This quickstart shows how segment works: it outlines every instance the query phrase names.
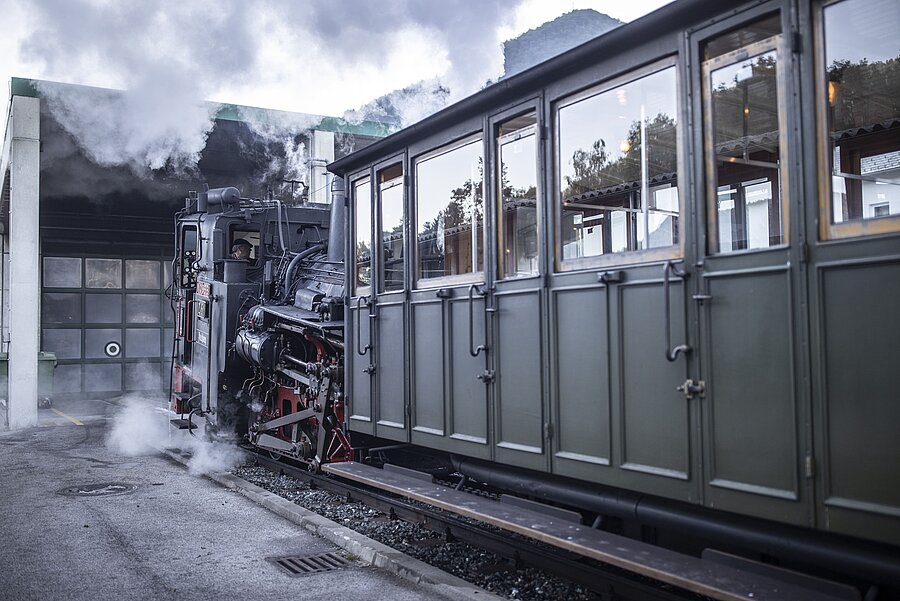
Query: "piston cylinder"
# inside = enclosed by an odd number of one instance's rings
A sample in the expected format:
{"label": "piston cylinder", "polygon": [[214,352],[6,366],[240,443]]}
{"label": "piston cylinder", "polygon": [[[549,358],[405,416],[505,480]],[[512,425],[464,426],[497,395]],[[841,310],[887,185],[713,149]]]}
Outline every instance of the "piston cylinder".
{"label": "piston cylinder", "polygon": [[263,369],[270,370],[274,368],[278,354],[278,341],[277,336],[266,332],[258,333],[251,332],[245,329],[240,329],[237,334],[235,341],[235,350],[240,357],[252,365]]}

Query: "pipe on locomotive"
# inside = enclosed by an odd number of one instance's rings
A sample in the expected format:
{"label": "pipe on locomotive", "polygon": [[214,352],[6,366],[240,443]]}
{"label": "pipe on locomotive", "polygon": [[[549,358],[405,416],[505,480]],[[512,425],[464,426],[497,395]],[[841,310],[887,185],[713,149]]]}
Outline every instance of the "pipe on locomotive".
{"label": "pipe on locomotive", "polygon": [[281,298],[286,301],[290,288],[290,284],[293,280],[293,273],[299,262],[308,257],[324,250],[327,245],[320,243],[302,251],[293,257],[287,268],[284,277],[284,289]]}
{"label": "pipe on locomotive", "polygon": [[850,574],[884,584],[900,585],[900,564],[891,558],[894,550],[881,547],[878,543],[862,543],[849,539],[834,540],[822,533],[785,525],[783,535],[759,527],[753,519],[737,516],[720,516],[713,518],[699,510],[663,500],[650,498],[637,492],[580,486],[566,482],[538,479],[526,472],[506,465],[492,466],[465,457],[451,456],[452,468],[462,475],[489,485],[533,498],[548,500],[614,517],[636,521],[647,526],[671,529],[696,537],[732,546],[739,546],[806,564],[815,565],[844,574]]}
{"label": "pipe on locomotive", "polygon": [[329,230],[329,238],[327,260],[334,263],[340,263],[344,261],[345,225],[347,208],[346,204],[347,200],[346,198],[343,178],[336,176],[332,178],[331,187],[332,200]]}

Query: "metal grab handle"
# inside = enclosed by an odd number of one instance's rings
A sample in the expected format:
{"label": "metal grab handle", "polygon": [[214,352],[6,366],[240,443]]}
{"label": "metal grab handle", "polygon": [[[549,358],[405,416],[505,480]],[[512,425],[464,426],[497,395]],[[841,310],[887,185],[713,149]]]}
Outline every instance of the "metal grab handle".
{"label": "metal grab handle", "polygon": [[[367,344],[363,347],[360,339],[361,321],[360,316],[362,303],[365,302],[365,307],[369,308],[369,301],[367,297],[362,296],[357,298],[356,305],[356,340],[357,344],[356,351],[359,356],[365,356],[371,348],[371,344]],[[363,351],[359,351],[361,347]]]}
{"label": "metal grab handle", "polygon": [[690,346],[682,344],[672,348],[671,343],[671,327],[670,304],[670,297],[669,290],[670,280],[669,276],[670,272],[679,278],[684,279],[688,277],[689,273],[673,264],[671,261],[666,261],[664,268],[664,279],[663,283],[665,311],[665,342],[666,346],[665,351],[666,359],[671,362],[675,361],[680,353],[688,354],[692,350]]}
{"label": "metal grab handle", "polygon": [[184,325],[184,332],[185,342],[192,343],[196,340],[191,336],[194,332],[194,322],[191,307],[196,301],[194,300],[188,300],[186,307],[186,322]]}
{"label": "metal grab handle", "polygon": [[469,286],[468,293],[469,317],[469,352],[472,357],[477,357],[482,351],[486,351],[487,348],[484,344],[474,347],[474,316],[473,309],[474,301],[473,292],[478,291],[479,295],[483,297],[483,294],[475,283]]}

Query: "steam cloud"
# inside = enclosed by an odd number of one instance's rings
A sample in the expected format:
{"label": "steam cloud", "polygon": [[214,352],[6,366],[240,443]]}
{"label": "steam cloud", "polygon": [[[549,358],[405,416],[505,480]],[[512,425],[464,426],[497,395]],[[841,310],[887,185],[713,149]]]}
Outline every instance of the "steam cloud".
{"label": "steam cloud", "polygon": [[127,456],[137,456],[157,453],[161,447],[176,446],[191,452],[191,458],[188,463],[189,474],[196,475],[227,471],[240,464],[245,456],[237,447],[224,443],[210,442],[203,439],[201,418],[201,427],[196,431],[197,436],[190,436],[187,431],[173,430],[168,422],[172,415],[163,409],[158,401],[135,395],[123,396],[123,408],[114,418],[107,439],[107,446],[112,450]]}
{"label": "steam cloud", "polygon": [[[314,93],[318,84],[317,75],[332,70],[350,74],[382,66],[390,52],[402,52],[403,33],[415,31],[443,50],[449,67],[440,80],[421,85],[424,95],[400,94],[396,115],[404,126],[444,106],[448,97],[435,94],[435,89],[446,90],[451,102],[474,91],[500,71],[502,61],[495,28],[509,21],[519,0],[381,0],[339,0],[327,3],[292,3],[263,0],[251,3],[240,0],[177,0],[102,2],[91,0],[46,0],[21,6],[32,26],[20,49],[20,54],[41,67],[42,73],[63,74],[71,81],[85,81],[128,90],[123,94],[98,94],[96,90],[42,85],[40,91],[55,119],[77,142],[91,160],[104,167],[121,165],[144,178],[162,171],[181,176],[195,174],[198,157],[213,126],[216,105],[202,101],[252,86],[261,79],[294,82],[293,89]],[[271,123],[258,132],[282,143],[285,163],[272,169],[294,171],[307,160],[308,150],[293,137],[271,130]],[[357,119],[377,116],[378,111],[364,108],[350,115]],[[341,114],[348,106],[335,106],[329,114]],[[342,85],[355,85],[351,74]],[[412,81],[423,75],[410,74]]]}

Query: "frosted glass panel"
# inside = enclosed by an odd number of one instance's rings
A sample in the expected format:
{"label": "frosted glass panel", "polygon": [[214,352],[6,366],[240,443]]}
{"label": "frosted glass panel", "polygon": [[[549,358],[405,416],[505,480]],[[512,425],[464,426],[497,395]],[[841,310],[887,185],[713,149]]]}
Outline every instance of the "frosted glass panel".
{"label": "frosted glass panel", "polygon": [[79,323],[81,320],[81,293],[44,293],[42,296],[42,304],[41,308],[42,318],[42,323]]}
{"label": "frosted glass panel", "polygon": [[160,317],[161,303],[159,294],[128,294],[126,297],[126,319],[127,323],[140,323],[151,324],[160,322]]}
{"label": "frosted glass panel", "polygon": [[122,367],[121,363],[114,363],[112,364],[102,364],[84,365],[84,390],[89,392],[92,391],[121,391]]}
{"label": "frosted glass panel", "polygon": [[125,384],[126,390],[142,390],[147,391],[154,390],[162,390],[161,379],[160,364],[156,362],[149,363],[133,363],[125,364]]}
{"label": "frosted glass panel", "polygon": [[54,393],[77,392],[81,392],[81,365],[77,364],[71,364],[67,365],[59,365],[55,368],[54,372],[53,389]]}
{"label": "frosted glass panel", "polygon": [[125,275],[126,287],[130,289],[158,289],[160,286],[160,275],[161,263],[158,261],[140,260],[125,260]]}
{"label": "frosted glass panel", "polygon": [[72,288],[81,288],[82,276],[81,258],[75,258],[45,257],[43,260],[43,287],[49,287]]}
{"label": "frosted glass panel", "polygon": [[89,258],[85,260],[85,266],[86,288],[122,288],[122,262],[118,259],[93,259]]}
{"label": "frosted glass panel", "polygon": [[89,293],[85,295],[85,317],[86,323],[115,323],[117,324],[122,322],[122,299],[121,294],[93,294]]}
{"label": "frosted glass panel", "polygon": [[55,353],[57,359],[77,359],[81,358],[81,329],[44,329],[41,347],[42,350]]}
{"label": "frosted glass panel", "polygon": [[85,345],[85,358],[116,358],[122,356],[122,333],[120,329],[84,329]]}
{"label": "frosted glass panel", "polygon": [[126,357],[132,358],[153,357],[160,357],[160,329],[152,328],[154,329],[128,329],[126,332]]}

